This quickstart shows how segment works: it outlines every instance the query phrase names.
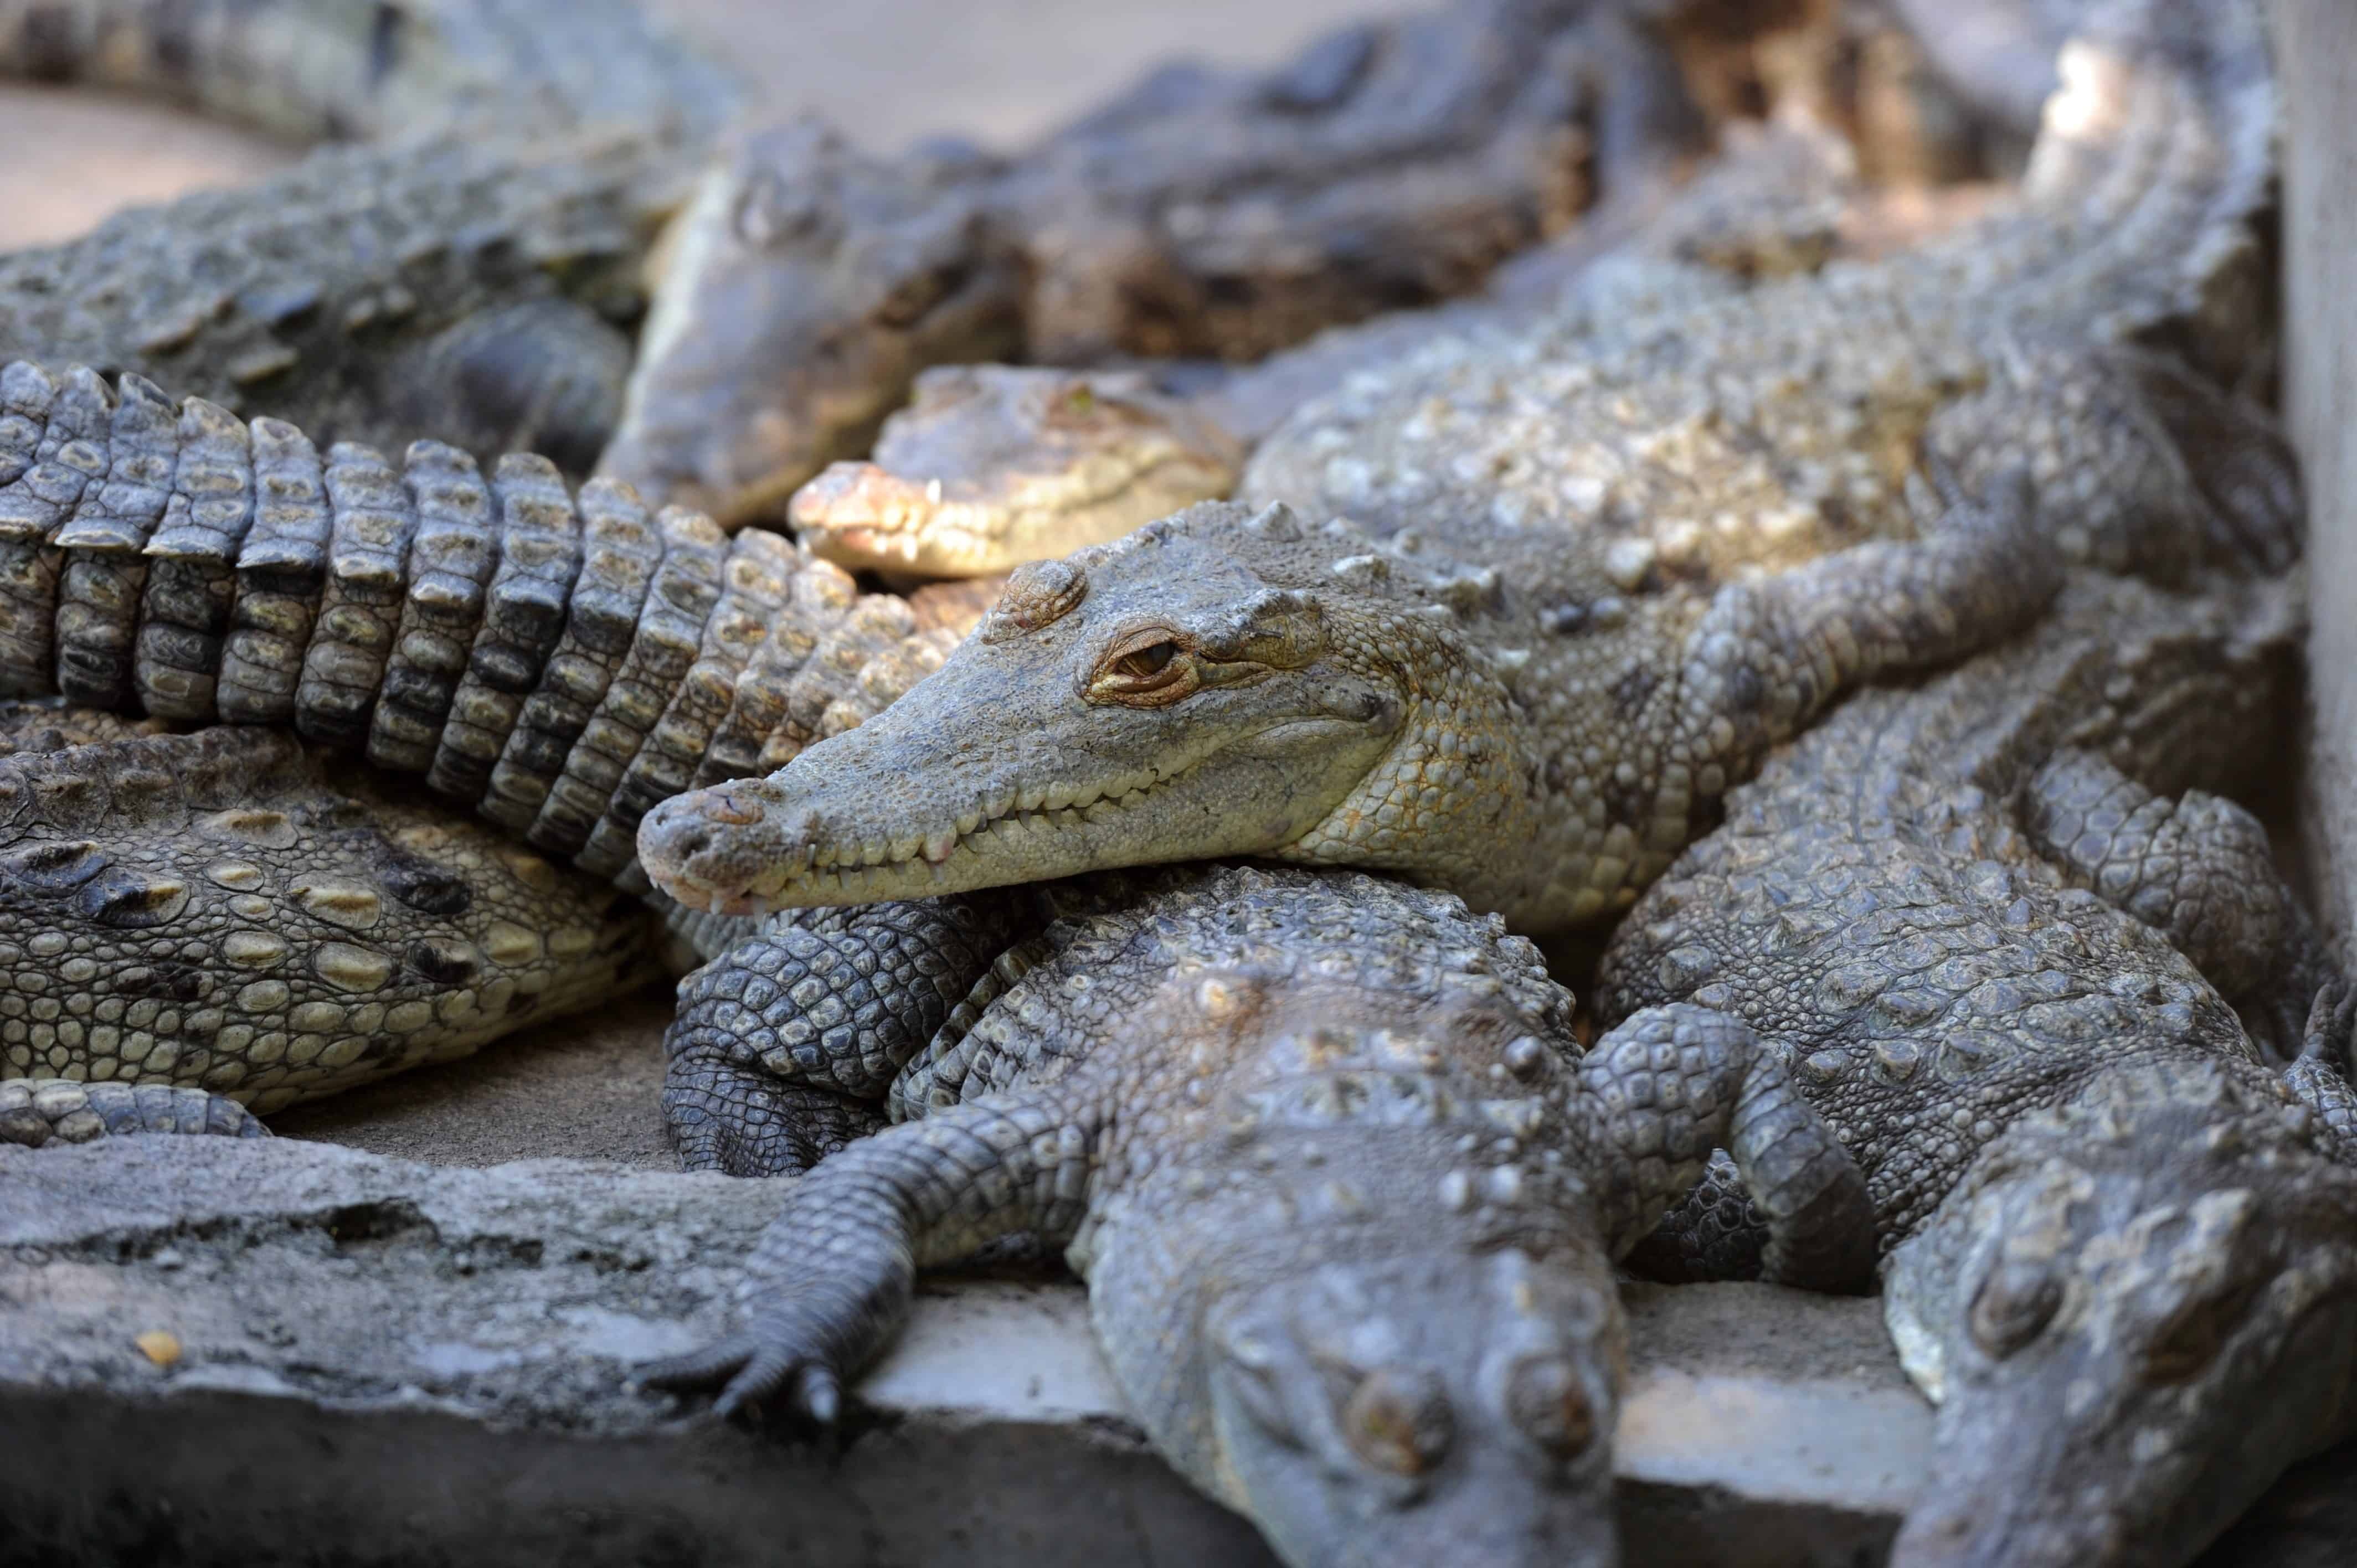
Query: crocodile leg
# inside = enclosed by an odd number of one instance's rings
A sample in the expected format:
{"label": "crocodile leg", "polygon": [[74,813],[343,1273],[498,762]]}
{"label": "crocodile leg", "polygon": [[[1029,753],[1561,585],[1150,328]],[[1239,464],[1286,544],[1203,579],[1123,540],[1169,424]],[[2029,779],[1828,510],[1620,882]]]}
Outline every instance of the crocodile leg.
{"label": "crocodile leg", "polygon": [[2301,1054],[2312,1005],[2337,974],[2326,945],[2276,867],[2264,826],[2243,807],[2205,791],[2190,790],[2175,800],[2150,790],[2100,757],[2075,750],[2058,755],[2032,778],[2026,789],[2022,823],[2034,843],[2074,882],[2166,934],[2235,1008],[2254,1039],[2279,1063]]}
{"label": "crocodile leg", "polygon": [[235,1100],[202,1090],[161,1084],[92,1083],[61,1079],[0,1079],[0,1143],[37,1148],[51,1143],[83,1143],[102,1136],[139,1133],[215,1134],[251,1138],[269,1135],[261,1122]]}
{"label": "crocodile leg", "polygon": [[783,1211],[764,1234],[748,1264],[745,1328],[715,1347],[642,1368],[640,1382],[682,1391],[726,1385],[715,1408],[723,1415],[792,1387],[795,1406],[822,1423],[835,1418],[842,1382],[871,1359],[906,1318],[917,1268],[955,1261],[1004,1236],[1027,1231],[1053,1245],[1070,1240],[1082,1219],[1101,1120],[1087,1087],[1067,1082],[955,1107],[865,1140],[829,1158],[796,1184]]}
{"label": "crocodile leg", "polygon": [[931,1040],[1025,923],[1031,901],[1019,897],[984,895],[783,914],[682,983],[673,1023],[666,1034],[665,1112],[686,1166],[751,1176],[798,1172],[883,1122],[882,1096],[904,1064]]}
{"label": "crocodile leg", "polygon": [[1988,645],[2028,622],[2051,599],[2061,582],[2060,559],[2039,533],[2026,476],[2006,475],[1982,499],[1968,500],[1950,489],[1939,502],[1919,495],[1915,509],[1929,519],[1921,541],[1867,542],[1772,576],[1731,585],[1720,591],[1684,640],[1672,760],[1684,766],[1699,800],[1673,794],[1659,804],[1656,840],[1639,881],[1651,881],[1694,834],[1694,825],[1672,808],[1715,800],[1730,785],[1756,770],[1768,750],[1797,733],[1843,694],[1880,676],[1948,662]]}
{"label": "crocodile leg", "polygon": [[2357,1023],[2357,988],[2338,981],[2319,991],[2310,1013],[2301,1053],[2284,1071],[2285,1083],[2319,1120],[2325,1135],[2350,1165],[2357,1166],[2357,1094],[2348,1079],[2352,1023]]}
{"label": "crocodile leg", "polygon": [[1688,1004],[1645,1009],[1616,1026],[1585,1057],[1577,1079],[1594,1146],[1621,1162],[1603,1212],[1608,1239],[1616,1252],[1629,1252],[1694,1187],[1717,1147],[1726,1148],[1764,1224],[1760,1277],[1819,1289],[1863,1293],[1872,1287],[1877,1245],[1873,1211],[1860,1170],[1749,1026],[1728,1015]]}

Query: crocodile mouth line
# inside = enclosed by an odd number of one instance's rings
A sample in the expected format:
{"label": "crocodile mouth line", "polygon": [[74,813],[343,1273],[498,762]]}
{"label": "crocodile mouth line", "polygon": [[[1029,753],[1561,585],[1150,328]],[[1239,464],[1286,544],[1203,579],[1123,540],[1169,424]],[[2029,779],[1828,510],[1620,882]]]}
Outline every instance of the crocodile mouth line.
{"label": "crocodile mouth line", "polygon": [[733,897],[715,897],[704,907],[719,915],[760,916],[776,910],[783,895],[820,889],[846,902],[924,896],[906,886],[907,875],[920,863],[931,885],[945,889],[956,862],[1018,863],[1030,847],[1053,843],[1059,834],[1129,811],[1193,770],[1192,763],[1168,775],[1154,769],[1115,779],[1105,785],[1016,786],[978,800],[974,810],[935,832],[826,848],[808,843],[800,866],[786,866],[780,885],[770,894],[749,891]]}

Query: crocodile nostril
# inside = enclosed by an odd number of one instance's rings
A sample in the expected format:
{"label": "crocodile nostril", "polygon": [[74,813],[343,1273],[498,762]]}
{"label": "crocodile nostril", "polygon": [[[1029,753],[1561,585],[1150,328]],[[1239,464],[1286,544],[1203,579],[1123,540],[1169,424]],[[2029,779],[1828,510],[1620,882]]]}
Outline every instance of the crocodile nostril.
{"label": "crocodile nostril", "polygon": [[752,824],[761,820],[762,812],[758,801],[743,797],[733,789],[723,788],[706,791],[694,798],[694,804],[707,819],[724,824],[740,826]]}
{"label": "crocodile nostril", "polygon": [[702,855],[711,847],[712,835],[709,831],[700,827],[692,827],[681,832],[673,842],[672,852],[676,860],[682,863],[691,861]]}

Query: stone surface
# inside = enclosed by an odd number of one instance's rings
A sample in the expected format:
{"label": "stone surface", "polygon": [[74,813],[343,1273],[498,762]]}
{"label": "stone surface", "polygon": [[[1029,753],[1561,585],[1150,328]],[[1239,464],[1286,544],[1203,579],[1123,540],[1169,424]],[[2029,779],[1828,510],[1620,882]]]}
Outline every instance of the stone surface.
{"label": "stone surface", "polygon": [[2287,130],[2284,177],[2284,318],[2298,327],[2285,334],[2287,414],[2303,460],[2309,509],[2313,723],[2303,803],[2316,907],[2339,937],[2343,964],[2357,961],[2357,444],[2347,437],[2357,419],[2357,188],[2350,177],[2349,148],[2357,134],[2357,11],[2341,0],[2276,0],[2270,8],[2284,71]]}
{"label": "stone surface", "polygon": [[415,1070],[272,1116],[269,1124],[280,1136],[334,1143],[432,1165],[481,1166],[517,1160],[586,1156],[664,1172],[678,1170],[659,1103],[665,1071],[662,1036],[673,1010],[671,984],[649,986],[608,1007],[544,1025],[457,1062]]}
{"label": "stone surface", "polygon": [[[782,1425],[757,1433],[681,1416],[674,1402],[625,1386],[628,1363],[705,1339],[720,1326],[733,1266],[779,1201],[780,1185],[561,1160],[441,1171],[325,1144],[156,1139],[72,1151],[0,1150],[0,1564],[58,1560],[436,1562],[707,1563],[791,1561],[1232,1563],[1260,1560],[1247,1526],[1178,1482],[1127,1423],[1089,1337],[1082,1297],[1067,1283],[971,1277],[929,1293],[907,1337],[866,1381],[844,1439],[805,1447]],[[1793,1564],[1870,1561],[1920,1477],[1930,1417],[1896,1369],[1870,1304],[1730,1286],[1635,1290],[1636,1371],[1620,1456],[1633,1563]]]}

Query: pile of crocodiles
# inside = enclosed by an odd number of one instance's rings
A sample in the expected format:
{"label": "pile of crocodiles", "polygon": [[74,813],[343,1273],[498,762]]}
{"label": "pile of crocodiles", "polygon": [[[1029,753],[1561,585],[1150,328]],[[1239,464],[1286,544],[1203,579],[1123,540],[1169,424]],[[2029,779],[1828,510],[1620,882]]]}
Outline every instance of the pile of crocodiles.
{"label": "pile of crocodiles", "polygon": [[[879,156],[806,119],[760,125],[745,87],[618,0],[0,4],[0,71],[136,87],[334,145],[260,185],[119,216],[85,239],[0,263],[0,1144],[170,1132],[262,1135],[258,1114],[479,1046],[682,968],[663,1109],[691,1168],[802,1177],[747,1269],[740,1333],[638,1376],[826,1423],[908,1312],[917,1271],[1027,1237],[1083,1277],[1107,1362],[1156,1444],[1296,1564],[1614,1563],[1610,1455],[1625,1359],[1618,1272],[1879,1293],[1900,1360],[1937,1409],[1936,1487],[1893,1547],[1897,1564],[2183,1564],[2293,1461],[2357,1433],[2357,1001],[2244,808],[2298,693],[2302,497],[2263,393],[2275,301],[2261,237],[2276,164],[2274,79],[2256,0],[2027,0],[1959,25],[1951,7],[1495,0],[1332,32],[1275,71],[1171,67],[1016,156],[941,140]],[[1942,220],[1892,238],[1862,165],[2007,175]],[[1833,107],[1814,64],[1845,47],[1898,75]],[[1596,959],[1583,1008],[1533,941],[1558,966]]]}

